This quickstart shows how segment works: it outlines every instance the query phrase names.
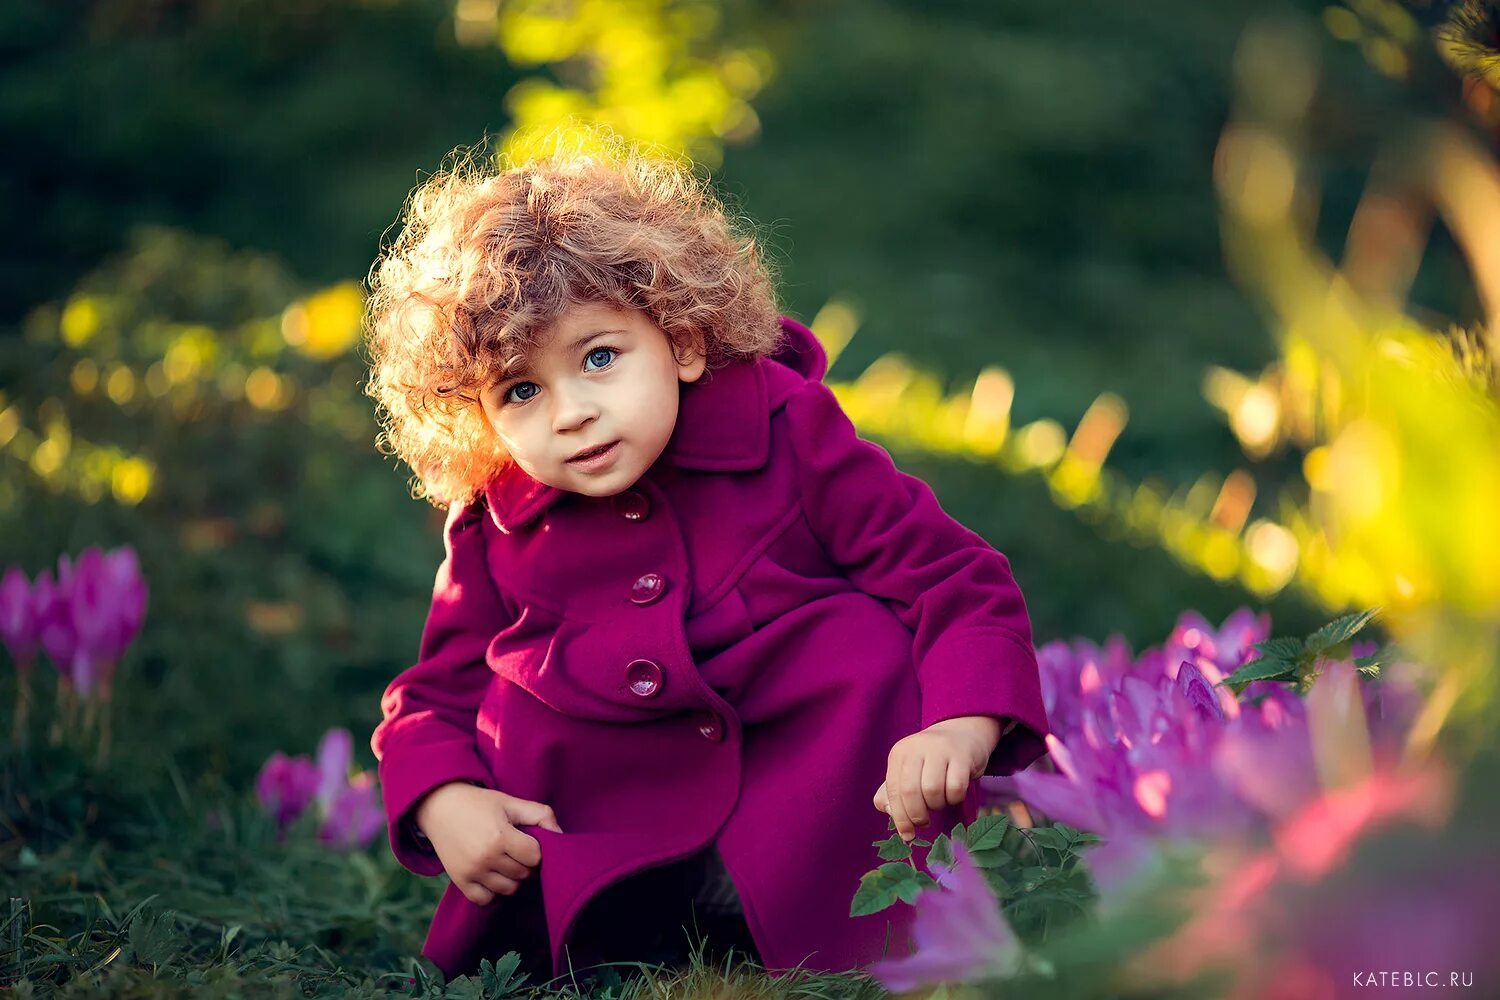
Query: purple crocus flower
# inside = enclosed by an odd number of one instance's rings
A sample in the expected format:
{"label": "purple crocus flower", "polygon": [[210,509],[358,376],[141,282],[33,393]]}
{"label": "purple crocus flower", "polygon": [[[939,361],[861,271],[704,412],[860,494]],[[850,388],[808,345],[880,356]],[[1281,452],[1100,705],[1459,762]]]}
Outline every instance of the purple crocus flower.
{"label": "purple crocus flower", "polygon": [[1046,741],[1056,773],[1029,770],[1013,776],[1013,785],[1023,800],[1052,818],[1111,838],[1145,835],[1188,837],[1220,833],[1244,825],[1247,813],[1207,767],[1210,752],[1239,706],[1227,713],[1197,666],[1184,662],[1174,678],[1160,677],[1154,686],[1137,677],[1125,677],[1096,707],[1084,710],[1078,731],[1062,738],[1050,733]]}
{"label": "purple crocus flower", "polygon": [[56,583],[50,570],[44,569],[37,574],[33,590],[34,608],[39,643],[67,686],[74,687],[77,661],[78,641],[70,608],[71,594],[71,568],[65,555],[59,559],[59,578]]}
{"label": "purple crocus flower", "polygon": [[59,557],[56,578],[46,570],[39,573],[33,591],[33,609],[40,644],[67,684],[85,697],[97,693],[107,701],[111,691],[114,669],[138,631],[146,608],[147,591],[134,550],[127,546],[106,553],[94,546],[83,550],[75,564],[66,553]]}
{"label": "purple crocus flower", "polygon": [[385,827],[385,814],[379,791],[370,772],[363,772],[336,791],[318,836],[321,841],[340,847],[366,847]]}
{"label": "purple crocus flower", "polygon": [[302,814],[318,793],[320,782],[318,767],[304,755],[289,758],[280,751],[276,751],[266,761],[257,777],[256,788],[260,802],[276,819],[279,829],[284,830]]}
{"label": "purple crocus flower", "polygon": [[319,779],[317,787],[317,799],[324,816],[328,815],[339,792],[348,785],[353,745],[352,736],[348,730],[335,727],[327,730],[320,741],[316,756]]}
{"label": "purple crocus flower", "polygon": [[103,698],[109,699],[114,670],[139,628],[143,618],[146,601],[146,589],[134,551],[126,546],[106,554],[96,547],[89,547],[82,552],[73,568],[69,607],[78,648],[74,681],[84,693],[97,689]]}
{"label": "purple crocus flower", "polygon": [[31,585],[26,575],[19,567],[10,566],[0,581],[0,638],[22,674],[29,672],[39,645],[37,619]]}
{"label": "purple crocus flower", "polygon": [[971,981],[1004,976],[1013,972],[1019,963],[1020,945],[1000,911],[1000,905],[962,843],[953,843],[953,866],[933,865],[940,888],[923,890],[916,899],[913,929],[915,952],[908,957],[878,961],[869,967],[869,972],[891,992],[902,992],[943,982]]}
{"label": "purple crocus flower", "polygon": [[319,841],[340,847],[365,847],[385,827],[385,817],[379,790],[370,771],[350,776],[353,742],[348,730],[336,727],[328,729],[320,741],[315,762],[304,755],[289,758],[279,751],[273,753],[261,770],[256,786],[260,801],[275,816],[282,832],[315,803],[320,818]]}

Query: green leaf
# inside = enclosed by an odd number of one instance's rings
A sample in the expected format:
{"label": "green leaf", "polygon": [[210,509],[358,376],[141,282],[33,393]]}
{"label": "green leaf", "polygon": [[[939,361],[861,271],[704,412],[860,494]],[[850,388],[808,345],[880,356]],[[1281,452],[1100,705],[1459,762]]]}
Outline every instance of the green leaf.
{"label": "green leaf", "polygon": [[926,856],[926,863],[930,870],[935,863],[950,866],[954,863],[954,858],[951,839],[944,833],[938,836]]}
{"label": "green leaf", "polygon": [[1014,858],[1012,854],[1004,848],[999,846],[977,851],[970,851],[970,857],[976,867],[983,869],[995,869],[1003,867],[1013,862]]}
{"label": "green leaf", "polygon": [[931,842],[920,838],[915,838],[911,843],[911,847],[918,847],[931,848]]}
{"label": "green leaf", "polygon": [[924,873],[913,871],[908,866],[907,870],[911,873],[910,877],[903,879],[895,888],[898,897],[908,904],[914,903],[917,897],[923,890],[936,887],[936,881]]}
{"label": "green leaf", "polygon": [[1379,607],[1343,616],[1323,626],[1307,638],[1306,647],[1311,652],[1322,653],[1351,638],[1379,614]]}
{"label": "green leaf", "polygon": [[894,904],[898,898],[893,883],[879,870],[866,873],[861,877],[859,887],[855,894],[851,903],[850,916],[855,917],[878,912]]}
{"label": "green leaf", "polygon": [[985,815],[977,818],[969,828],[966,845],[972,853],[999,846],[1009,826],[1008,819],[1000,815]]}
{"label": "green leaf", "polygon": [[882,841],[872,842],[872,846],[879,848],[879,857],[884,860],[891,861],[899,861],[910,857],[912,852],[910,846],[906,844],[898,834]]}
{"label": "green leaf", "polygon": [[499,1000],[518,991],[529,976],[525,973],[516,974],[520,961],[520,954],[513,951],[505,954],[494,966],[486,959],[481,962],[480,973],[480,982],[483,988],[483,1000]]}
{"label": "green leaf", "polygon": [[1054,870],[1041,866],[1028,866],[1020,872],[1022,892],[1031,892],[1047,882],[1052,876]]}
{"label": "green leaf", "polygon": [[485,991],[481,983],[467,975],[461,975],[452,981],[446,984],[445,1000],[487,1000]]}
{"label": "green leaf", "polygon": [[156,969],[163,965],[177,953],[178,938],[175,918],[170,910],[164,913],[140,915],[130,924],[129,937],[130,950],[135,962]]}
{"label": "green leaf", "polygon": [[1263,658],[1245,664],[1222,682],[1237,692],[1254,680],[1289,680],[1295,677],[1295,666],[1279,659]]}
{"label": "green leaf", "polygon": [[1063,832],[1051,827],[1035,827],[1030,832],[1030,837],[1038,846],[1064,852],[1070,848],[1070,840]]}
{"label": "green leaf", "polygon": [[1016,895],[1016,889],[1001,871],[994,869],[984,869],[981,873],[991,891],[1000,899],[1010,899]]}
{"label": "green leaf", "polygon": [[1294,637],[1279,637],[1252,644],[1251,648],[1263,653],[1266,657],[1291,661],[1295,661],[1300,658],[1304,650],[1302,640]]}

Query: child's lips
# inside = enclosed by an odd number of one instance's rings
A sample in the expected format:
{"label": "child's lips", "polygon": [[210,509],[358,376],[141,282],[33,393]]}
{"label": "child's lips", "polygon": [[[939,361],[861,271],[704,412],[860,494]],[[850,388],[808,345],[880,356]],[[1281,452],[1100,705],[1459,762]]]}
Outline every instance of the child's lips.
{"label": "child's lips", "polygon": [[566,464],[579,468],[590,469],[601,467],[610,463],[618,452],[620,441],[615,441],[603,446],[583,453],[567,460]]}

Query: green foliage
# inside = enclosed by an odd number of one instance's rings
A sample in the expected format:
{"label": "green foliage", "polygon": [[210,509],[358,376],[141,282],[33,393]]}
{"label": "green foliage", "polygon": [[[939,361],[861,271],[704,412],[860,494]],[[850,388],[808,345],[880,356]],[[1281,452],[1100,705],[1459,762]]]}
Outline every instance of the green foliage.
{"label": "green foliage", "polygon": [[[1002,814],[979,815],[971,825],[957,824],[949,834],[940,834],[930,845],[923,863],[930,870],[954,862],[953,844],[962,844],[1002,906],[1018,935],[1027,942],[1045,942],[1057,928],[1065,927],[1088,912],[1094,897],[1082,860],[1082,851],[1100,841],[1096,836],[1062,824],[1021,829]],[[910,849],[899,858],[908,864],[890,861],[863,875],[851,903],[851,917],[878,912],[900,901],[911,904],[923,890],[941,891],[932,877],[920,871]],[[899,854],[900,837],[875,842],[882,858]]]}
{"label": "green foliage", "polygon": [[[1276,637],[1252,645],[1261,656],[1244,664],[1223,682],[1238,694],[1252,681],[1263,680],[1291,682],[1304,692],[1316,679],[1319,663],[1324,660],[1342,658],[1349,654],[1348,644],[1364,627],[1374,621],[1380,609],[1376,608],[1342,616],[1321,627],[1304,639],[1293,637]],[[1354,658],[1354,663],[1361,673],[1372,678],[1379,676],[1381,664],[1389,663],[1394,651],[1388,646],[1375,652]]]}

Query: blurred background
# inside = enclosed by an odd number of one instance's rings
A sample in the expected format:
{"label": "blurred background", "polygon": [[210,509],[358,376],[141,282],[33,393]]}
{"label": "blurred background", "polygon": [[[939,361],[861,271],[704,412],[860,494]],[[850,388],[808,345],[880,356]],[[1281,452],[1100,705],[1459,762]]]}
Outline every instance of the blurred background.
{"label": "blurred background", "polygon": [[[305,752],[328,725],[348,726],[364,766],[384,684],[413,660],[441,549],[441,513],[409,497],[408,471],[378,453],[358,343],[362,282],[408,191],[458,147],[578,115],[694,156],[735,210],[755,220],[780,271],[785,312],[812,324],[837,357],[829,376],[862,430],[934,486],[946,509],[1007,553],[1028,600],[1038,641],[1119,634],[1137,647],[1162,640],[1186,608],[1218,621],[1242,604],[1270,610],[1276,634],[1306,632],[1343,610],[1409,598],[1420,611],[1457,599],[1438,569],[1422,579],[1328,533],[1335,472],[1373,468],[1330,448],[1343,424],[1315,355],[1274,293],[1273,250],[1226,247],[1226,211],[1261,227],[1292,219],[1275,252],[1344,260],[1370,192],[1423,121],[1454,121],[1473,151],[1493,142],[1491,89],[1465,80],[1460,48],[1433,39],[1462,7],[1487,17],[1488,5],[1165,0],[1100,6],[1003,0],[922,3],[834,0],[711,3],[642,0],[14,0],[0,9],[0,209],[10,240],[0,247],[0,562],[32,574],[89,545],[134,545],[151,592],[145,627],[115,682],[116,740],[142,774],[169,771],[184,805],[195,789],[244,787],[272,749]],[[1417,211],[1411,224],[1367,225],[1355,286],[1395,283],[1394,303],[1434,341],[1459,343],[1487,317],[1480,264],[1447,214]],[[1463,522],[1425,508],[1418,514],[1456,539],[1482,664],[1493,665],[1493,509]],[[1253,142],[1229,142],[1234,121],[1254,120]]]}

